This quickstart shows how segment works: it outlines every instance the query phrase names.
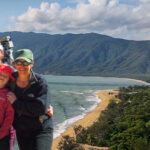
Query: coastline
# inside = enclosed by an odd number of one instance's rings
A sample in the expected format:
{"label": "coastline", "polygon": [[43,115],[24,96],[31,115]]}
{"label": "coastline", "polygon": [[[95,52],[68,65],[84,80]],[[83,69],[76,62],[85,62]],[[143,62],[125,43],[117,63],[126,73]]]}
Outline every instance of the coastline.
{"label": "coastline", "polygon": [[126,79],[138,82],[148,85],[150,85],[150,83],[147,82],[142,80],[134,79],[130,78],[126,78]]}
{"label": "coastline", "polygon": [[61,141],[62,136],[68,135],[74,137],[72,136],[76,136],[75,135],[73,128],[75,126],[81,125],[86,128],[89,126],[91,126],[98,118],[102,111],[106,108],[109,103],[109,100],[114,97],[118,94],[118,90],[104,90],[106,91],[101,91],[96,93],[97,95],[101,100],[95,109],[91,112],[86,115],[85,115],[83,119],[79,120],[76,122],[71,126],[66,129],[66,131],[59,136],[53,140],[52,150],[57,150],[58,143]]}

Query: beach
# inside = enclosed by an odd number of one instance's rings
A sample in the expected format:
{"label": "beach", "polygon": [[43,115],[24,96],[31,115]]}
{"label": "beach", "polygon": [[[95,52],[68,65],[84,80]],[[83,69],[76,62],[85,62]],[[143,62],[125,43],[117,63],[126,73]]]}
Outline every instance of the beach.
{"label": "beach", "polygon": [[62,136],[68,135],[72,137],[75,136],[74,129],[73,131],[74,126],[76,126],[80,125],[86,128],[89,126],[90,126],[96,121],[97,121],[98,118],[102,111],[106,108],[109,103],[109,100],[114,97],[118,94],[118,90],[104,90],[106,91],[101,91],[96,93],[101,100],[99,104],[97,106],[93,111],[89,113],[82,119],[73,124],[72,126],[67,128],[66,131],[59,136],[53,140],[52,150],[57,150],[58,143],[61,141]]}

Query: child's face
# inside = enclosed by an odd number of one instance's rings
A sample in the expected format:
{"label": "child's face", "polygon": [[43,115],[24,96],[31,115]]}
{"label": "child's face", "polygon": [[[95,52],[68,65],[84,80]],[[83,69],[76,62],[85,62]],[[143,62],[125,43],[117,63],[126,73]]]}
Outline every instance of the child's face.
{"label": "child's face", "polygon": [[0,72],[0,88],[4,88],[8,82],[9,78],[9,75],[6,74],[2,72]]}

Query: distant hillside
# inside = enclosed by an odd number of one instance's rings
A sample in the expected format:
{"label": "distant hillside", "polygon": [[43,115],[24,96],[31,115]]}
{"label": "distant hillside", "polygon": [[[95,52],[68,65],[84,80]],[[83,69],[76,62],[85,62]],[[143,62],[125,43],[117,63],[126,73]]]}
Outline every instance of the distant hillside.
{"label": "distant hillside", "polygon": [[48,74],[48,73],[52,74],[73,75],[81,75],[110,76],[121,76],[127,74],[129,75],[132,74],[136,75],[141,74],[150,74],[150,41],[133,41],[118,39],[103,35],[93,33],[83,34],[78,34],[52,35],[40,33],[36,33],[8,32],[0,33],[0,36],[10,35],[15,45],[15,50],[23,48],[29,48],[33,51],[35,58],[35,63],[34,70],[38,72]]}

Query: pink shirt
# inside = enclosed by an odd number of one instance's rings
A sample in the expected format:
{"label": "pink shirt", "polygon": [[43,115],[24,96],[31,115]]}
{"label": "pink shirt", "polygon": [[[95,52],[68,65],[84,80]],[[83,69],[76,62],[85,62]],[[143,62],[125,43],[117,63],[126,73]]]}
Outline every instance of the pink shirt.
{"label": "pink shirt", "polygon": [[0,89],[0,139],[4,138],[5,136],[9,135],[10,128],[12,124],[14,116],[14,111],[9,101],[8,101],[6,96],[8,92],[8,89]]}

